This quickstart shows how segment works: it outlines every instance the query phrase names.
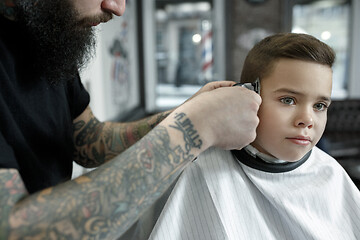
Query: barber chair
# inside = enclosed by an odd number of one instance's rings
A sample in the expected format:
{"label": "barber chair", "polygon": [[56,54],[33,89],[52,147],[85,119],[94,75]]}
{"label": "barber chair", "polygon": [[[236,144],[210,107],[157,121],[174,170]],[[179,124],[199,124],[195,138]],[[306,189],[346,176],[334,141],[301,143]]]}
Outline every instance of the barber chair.
{"label": "barber chair", "polygon": [[323,136],[318,146],[335,158],[343,166],[360,190],[360,99],[347,99],[345,100],[337,100],[332,102],[328,110],[328,122]]}

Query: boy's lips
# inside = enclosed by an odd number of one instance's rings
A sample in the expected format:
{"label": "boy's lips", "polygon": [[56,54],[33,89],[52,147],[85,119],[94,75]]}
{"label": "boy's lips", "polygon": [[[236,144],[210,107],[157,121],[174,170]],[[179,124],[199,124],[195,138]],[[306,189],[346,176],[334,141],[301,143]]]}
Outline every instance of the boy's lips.
{"label": "boy's lips", "polygon": [[285,138],[296,144],[299,145],[305,146],[311,144],[312,141],[310,137],[306,136],[296,136],[294,137],[289,137]]}

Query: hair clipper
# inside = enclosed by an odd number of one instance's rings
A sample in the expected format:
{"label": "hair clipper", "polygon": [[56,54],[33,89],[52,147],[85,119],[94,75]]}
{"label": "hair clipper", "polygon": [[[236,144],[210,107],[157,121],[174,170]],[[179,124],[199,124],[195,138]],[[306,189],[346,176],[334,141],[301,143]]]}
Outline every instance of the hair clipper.
{"label": "hair clipper", "polygon": [[239,86],[244,87],[250,90],[254,91],[259,94],[260,94],[260,81],[258,77],[253,83],[237,83],[232,86]]}

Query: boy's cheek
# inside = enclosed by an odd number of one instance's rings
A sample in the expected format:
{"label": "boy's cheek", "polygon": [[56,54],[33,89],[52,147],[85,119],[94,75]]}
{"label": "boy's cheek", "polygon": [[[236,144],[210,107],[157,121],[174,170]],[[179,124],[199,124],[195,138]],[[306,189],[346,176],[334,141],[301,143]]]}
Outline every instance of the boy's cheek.
{"label": "boy's cheek", "polygon": [[319,124],[317,131],[317,135],[319,141],[322,136],[325,130],[326,126],[326,120],[320,123]]}
{"label": "boy's cheek", "polygon": [[258,118],[259,116],[260,121],[274,121],[278,122],[289,121],[289,116],[291,113],[291,109],[289,108],[284,107],[280,107],[278,103],[270,103],[272,104],[267,103],[269,104],[264,104],[260,106],[258,113]]}

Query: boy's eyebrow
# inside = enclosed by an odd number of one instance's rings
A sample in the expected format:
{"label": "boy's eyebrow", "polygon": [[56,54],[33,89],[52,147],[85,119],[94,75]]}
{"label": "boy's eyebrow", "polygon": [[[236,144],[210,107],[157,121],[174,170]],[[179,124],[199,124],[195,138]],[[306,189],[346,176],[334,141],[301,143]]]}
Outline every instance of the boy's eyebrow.
{"label": "boy's eyebrow", "polygon": [[[306,95],[305,94],[292,89],[286,88],[281,88],[276,90],[273,92],[277,93],[281,92],[286,93],[297,95],[304,96],[302,95]],[[331,98],[326,96],[320,96],[319,99],[320,99],[327,102],[331,103]]]}

